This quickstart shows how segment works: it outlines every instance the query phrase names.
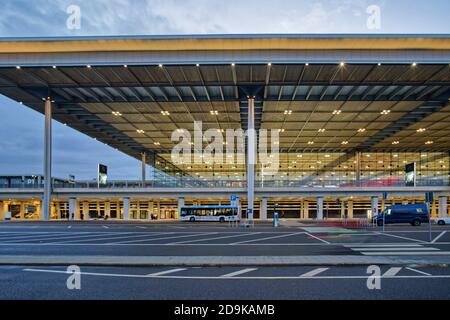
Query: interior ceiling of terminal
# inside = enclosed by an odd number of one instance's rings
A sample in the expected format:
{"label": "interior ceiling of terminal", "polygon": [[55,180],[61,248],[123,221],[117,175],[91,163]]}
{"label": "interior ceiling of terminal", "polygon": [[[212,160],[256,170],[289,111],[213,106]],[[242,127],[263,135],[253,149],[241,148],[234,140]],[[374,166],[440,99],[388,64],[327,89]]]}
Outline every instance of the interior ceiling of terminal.
{"label": "interior ceiling of terminal", "polygon": [[174,130],[193,130],[194,121],[203,121],[203,130],[246,129],[248,116],[246,96],[250,91],[256,95],[255,112],[256,128],[280,130],[280,151],[289,162],[290,158],[305,152],[340,153],[375,151],[400,152],[445,151],[450,149],[450,66],[446,64],[435,65],[349,64],[291,64],[287,65],[271,64],[245,65],[237,63],[224,65],[186,65],[94,66],[77,67],[63,66],[0,68],[0,93],[43,113],[44,107],[43,98],[50,96],[54,101],[53,118],[139,159],[142,151],[166,156],[175,144],[170,138]]}

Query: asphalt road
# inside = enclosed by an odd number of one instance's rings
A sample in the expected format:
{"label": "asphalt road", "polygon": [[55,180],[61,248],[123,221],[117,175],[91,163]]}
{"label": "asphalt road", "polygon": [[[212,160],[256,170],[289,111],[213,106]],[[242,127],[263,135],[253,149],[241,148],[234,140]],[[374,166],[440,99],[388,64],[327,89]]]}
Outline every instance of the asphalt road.
{"label": "asphalt road", "polygon": [[421,299],[446,300],[450,299],[450,267],[390,267],[386,266],[381,268],[380,289],[369,290],[367,286],[368,276],[367,267],[328,267],[243,268],[235,267],[213,268],[108,268],[89,267],[81,268],[80,282],[81,290],[69,290],[66,285],[69,275],[63,267],[44,267],[35,268],[15,266],[11,267],[0,267],[0,299],[28,299],[39,300],[56,299],[60,300],[99,299],[141,300],[145,299],[156,300],[251,300],[306,300],[329,299],[337,300],[354,299],[362,300]]}
{"label": "asphalt road", "polygon": [[386,227],[386,232],[382,233],[380,228],[376,227],[365,230],[356,230],[310,225],[276,228],[266,225],[258,225],[253,228],[232,228],[227,225],[215,224],[205,224],[173,223],[169,224],[115,223],[15,223],[11,224],[1,223],[0,228],[0,255],[104,255],[127,256],[264,256],[359,255],[419,255],[434,256],[450,255],[450,226],[433,226],[432,241],[429,243],[427,226],[413,227],[407,225]]}
{"label": "asphalt road", "polygon": [[[339,266],[260,267],[245,266],[200,268],[167,266],[154,268],[81,266],[81,290],[68,290],[66,284],[69,275],[63,266],[0,266],[0,299],[59,299],[66,300],[89,299],[123,299],[138,300],[143,299],[218,300],[259,300],[374,299],[450,299],[450,270],[449,266],[429,267],[406,265],[381,267],[381,289],[369,290],[367,286],[367,266]],[[387,226],[385,234],[378,228],[355,230],[320,226],[312,224],[275,228],[268,225],[258,225],[253,228],[232,228],[227,225],[176,223],[165,224],[121,223],[0,223],[0,257],[17,255],[40,256],[56,255],[61,256],[81,255],[88,256],[123,256],[126,262],[126,256],[310,256],[318,255],[375,256],[403,255],[408,256],[450,256],[450,226],[433,226],[432,242],[428,242],[428,226],[417,227],[405,226]]]}

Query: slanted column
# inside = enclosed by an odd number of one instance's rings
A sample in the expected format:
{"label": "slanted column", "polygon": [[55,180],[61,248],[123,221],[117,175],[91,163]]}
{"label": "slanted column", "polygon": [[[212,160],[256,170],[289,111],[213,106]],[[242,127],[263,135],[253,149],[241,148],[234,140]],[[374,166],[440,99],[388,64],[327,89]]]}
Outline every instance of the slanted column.
{"label": "slanted column", "polygon": [[439,200],[439,217],[447,217],[448,213],[448,205],[447,201],[448,201],[447,197],[440,197]]}
{"label": "slanted column", "polygon": [[267,201],[268,203],[267,197],[262,197],[261,204],[261,219],[262,221],[266,221],[268,220],[267,215]]}
{"label": "slanted column", "polygon": [[343,200],[341,200],[341,219],[345,219],[345,201]]}
{"label": "slanted column", "polygon": [[255,166],[256,162],[256,141],[255,118],[255,113],[254,109],[255,97],[248,96],[248,128],[247,151],[247,198],[248,202],[247,207],[248,219],[253,221],[254,201]]}
{"label": "slanted column", "polygon": [[52,160],[52,104],[51,99],[49,96],[45,102],[45,132],[44,151],[45,149],[44,158],[44,186],[43,209],[43,220],[48,221],[50,220],[52,183],[52,168],[51,164]]}
{"label": "slanted column", "polygon": [[0,204],[0,220],[4,220],[5,214],[7,210],[7,205],[5,201],[2,201]]}
{"label": "slanted column", "polygon": [[323,214],[324,198],[322,197],[318,197],[317,200],[317,220],[323,220]]}
{"label": "slanted column", "polygon": [[107,217],[109,219],[111,216],[111,203],[108,201],[106,201],[104,205],[105,217]]}
{"label": "slanted column", "polygon": [[348,213],[347,216],[349,219],[353,219],[353,200],[348,200],[347,209]]}
{"label": "slanted column", "polygon": [[77,212],[77,199],[75,198],[70,198],[69,201],[69,220],[75,220],[77,215],[76,210]]}
{"label": "slanted column", "polygon": [[178,197],[178,217],[174,217],[177,219],[180,219],[181,217],[181,210],[185,205],[185,199],[184,197],[180,197],[179,199]]}
{"label": "slanted column", "polygon": [[305,219],[309,219],[309,202],[308,200],[304,200],[303,203],[303,218]]}
{"label": "slanted column", "polygon": [[379,200],[378,196],[375,196],[371,198],[371,205],[372,217],[378,215],[378,206]]}
{"label": "slanted column", "polygon": [[142,186],[145,187],[146,177],[146,169],[147,155],[144,151],[141,155],[142,157],[142,162],[141,166],[142,166],[141,170],[141,174]]}
{"label": "slanted column", "polygon": [[130,198],[123,198],[123,220],[127,221],[130,220]]}

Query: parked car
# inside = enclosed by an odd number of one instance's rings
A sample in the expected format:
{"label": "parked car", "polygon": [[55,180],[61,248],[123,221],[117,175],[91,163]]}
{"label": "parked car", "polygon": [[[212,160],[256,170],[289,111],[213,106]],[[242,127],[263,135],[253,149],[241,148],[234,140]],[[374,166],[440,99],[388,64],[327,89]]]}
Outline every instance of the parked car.
{"label": "parked car", "polygon": [[429,215],[428,208],[426,204],[410,204],[406,205],[395,205],[388,207],[380,214],[373,217],[373,223],[375,223],[379,226],[383,226],[383,222],[386,224],[395,224],[408,223],[414,226],[419,226],[423,223],[429,222]]}
{"label": "parked car", "polygon": [[440,217],[442,218],[437,218],[433,219],[433,223],[434,222],[439,225],[450,225],[450,217]]}

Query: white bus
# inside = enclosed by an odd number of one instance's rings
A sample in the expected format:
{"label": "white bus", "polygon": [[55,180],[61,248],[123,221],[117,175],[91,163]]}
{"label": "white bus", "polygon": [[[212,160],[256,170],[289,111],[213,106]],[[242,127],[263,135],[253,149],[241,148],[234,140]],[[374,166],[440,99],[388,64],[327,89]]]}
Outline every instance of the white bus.
{"label": "white bus", "polygon": [[211,221],[222,222],[239,221],[239,208],[234,206],[225,206],[198,206],[182,207],[180,211],[180,219],[183,221],[195,222],[196,221]]}

